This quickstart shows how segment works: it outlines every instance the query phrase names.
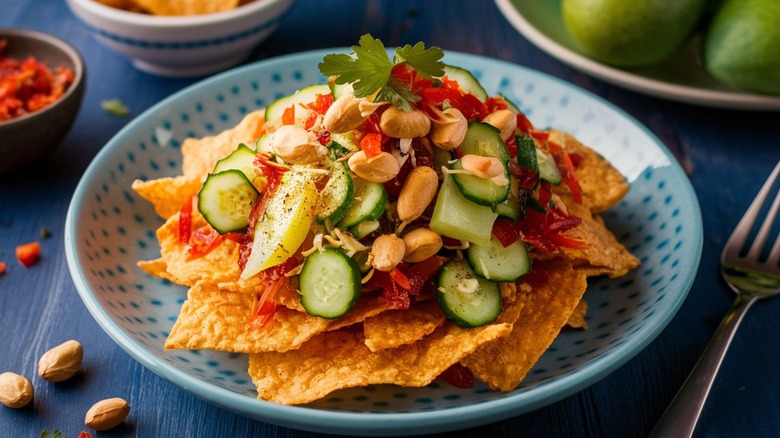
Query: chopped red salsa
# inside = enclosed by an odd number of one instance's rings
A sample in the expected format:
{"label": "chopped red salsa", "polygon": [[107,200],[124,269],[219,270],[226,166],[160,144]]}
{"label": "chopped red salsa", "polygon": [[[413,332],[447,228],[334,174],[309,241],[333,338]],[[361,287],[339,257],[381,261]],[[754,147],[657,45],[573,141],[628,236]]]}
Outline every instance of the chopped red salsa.
{"label": "chopped red salsa", "polygon": [[0,121],[4,121],[19,117],[39,110],[51,104],[60,98],[74,81],[74,73],[70,68],[62,66],[58,67],[53,72],[50,67],[31,56],[23,60],[15,59],[7,56],[5,52],[9,41],[0,38]]}

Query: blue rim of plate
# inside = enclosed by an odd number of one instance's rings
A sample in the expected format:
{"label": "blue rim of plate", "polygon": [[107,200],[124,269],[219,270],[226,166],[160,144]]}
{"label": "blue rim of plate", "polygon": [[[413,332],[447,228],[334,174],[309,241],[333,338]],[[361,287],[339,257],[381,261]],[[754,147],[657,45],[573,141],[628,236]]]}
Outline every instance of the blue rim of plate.
{"label": "blue rim of plate", "polygon": [[657,337],[677,312],[693,283],[700,261],[703,242],[701,213],[696,195],[687,178],[671,153],[654,134],[628,114],[601,98],[562,80],[523,66],[481,56],[448,51],[444,61],[461,59],[516,70],[536,78],[548,81],[599,104],[640,129],[668,160],[671,170],[681,183],[677,190],[687,199],[694,228],[693,234],[685,237],[692,239],[694,251],[686,261],[688,269],[678,296],[661,315],[656,314],[657,325],[640,325],[632,335],[632,342],[620,343],[589,363],[559,377],[527,389],[521,393],[475,404],[425,412],[393,413],[342,412],[301,406],[287,406],[252,398],[203,381],[154,356],[140,343],[128,335],[102,306],[87,282],[77,252],[75,238],[78,225],[76,219],[80,215],[89,181],[102,171],[112,149],[120,147],[122,136],[149,121],[164,108],[172,106],[187,95],[260,68],[275,68],[290,62],[321,59],[325,54],[350,52],[348,48],[331,48],[291,54],[246,65],[206,79],[175,93],[145,111],[116,134],[96,156],[89,165],[76,188],[67,213],[65,228],[65,247],[68,266],[76,288],[89,312],[104,331],[128,354],[146,368],[171,383],[194,395],[224,408],[264,421],[287,427],[322,432],[351,434],[392,435],[440,432],[476,426],[504,419],[537,409],[580,391],[603,378],[635,356]]}

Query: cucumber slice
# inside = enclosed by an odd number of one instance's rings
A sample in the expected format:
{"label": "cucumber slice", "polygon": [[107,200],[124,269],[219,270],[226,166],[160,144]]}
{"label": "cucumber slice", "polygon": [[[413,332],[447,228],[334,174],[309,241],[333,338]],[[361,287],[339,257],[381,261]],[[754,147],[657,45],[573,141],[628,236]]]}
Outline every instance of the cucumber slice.
{"label": "cucumber slice", "polygon": [[476,274],[492,281],[513,282],[530,271],[531,263],[524,241],[519,240],[506,247],[492,235],[490,243],[486,245],[476,244],[471,244],[467,251],[467,259]]}
{"label": "cucumber slice", "polygon": [[489,207],[476,204],[465,198],[456,184],[452,175],[445,174],[430,221],[430,228],[441,235],[464,241],[487,244],[490,240],[493,224],[498,215]]}
{"label": "cucumber slice", "polygon": [[379,230],[381,225],[379,221],[373,220],[367,220],[360,223],[354,226],[349,229],[350,233],[357,239],[361,239]]}
{"label": "cucumber slice", "polygon": [[324,318],[331,319],[344,315],[351,309],[361,291],[361,278],[359,269],[354,260],[344,254],[340,249],[328,248],[323,251],[316,251],[306,258],[299,276],[299,288],[301,292],[301,303],[308,314]]}
{"label": "cucumber slice", "polygon": [[342,147],[350,151],[356,151],[360,150],[360,147],[354,136],[353,131],[350,131],[345,133],[331,133],[331,141],[338,143]]}
{"label": "cucumber slice", "polygon": [[341,84],[337,84],[329,81],[328,85],[333,95],[334,100],[335,100],[342,96],[346,94],[354,94],[354,89],[352,83]]}
{"label": "cucumber slice", "polygon": [[208,223],[221,234],[245,229],[248,225],[250,212],[253,204],[259,193],[241,170],[231,169],[208,176],[198,194],[198,209]]}
{"label": "cucumber slice", "polygon": [[[508,165],[510,156],[505,144],[501,138],[499,130],[491,125],[479,122],[474,122],[469,124],[465,138],[459,147],[463,155],[470,154],[497,158],[503,165],[505,179],[510,180]],[[492,182],[473,175],[455,174],[453,178],[465,196],[470,200],[481,205],[493,207],[505,200],[509,193],[509,185],[500,186]],[[458,169],[459,161],[453,166]]]}
{"label": "cucumber slice", "polygon": [[507,197],[505,201],[501,203],[496,205],[495,211],[499,216],[510,219],[514,221],[518,220],[519,214],[519,202],[518,197],[513,195],[510,193]]}
{"label": "cucumber slice", "polygon": [[354,196],[354,200],[337,226],[341,229],[348,229],[364,221],[373,221],[379,219],[383,214],[388,201],[388,195],[383,185],[375,182],[370,182],[355,176],[352,179],[355,185]]}
{"label": "cucumber slice", "polygon": [[559,185],[563,179],[553,157],[549,154],[540,149],[536,149],[536,154],[539,170],[539,175],[540,179],[548,182],[553,185]]}
{"label": "cucumber slice", "polygon": [[[510,184],[499,185],[487,179],[481,178],[475,175],[467,174],[453,174],[454,180],[465,197],[475,203],[491,207],[495,207],[499,204],[505,201],[510,193]],[[454,169],[462,169],[461,160],[459,160],[451,166]],[[504,171],[507,181],[509,181],[509,173],[505,167]]]}
{"label": "cucumber slice", "polygon": [[438,291],[436,295],[437,301],[447,318],[451,320],[462,327],[475,327],[482,326],[495,321],[501,312],[501,294],[498,284],[477,276],[466,261],[461,259],[452,259],[441,268],[437,280]]}
{"label": "cucumber slice", "polygon": [[320,194],[320,204],[316,215],[316,219],[319,224],[329,220],[329,223],[334,224],[341,220],[347,212],[348,208],[352,204],[355,190],[355,186],[349,174],[348,167],[345,162],[334,162],[330,172],[330,177]]}
{"label": "cucumber slice", "polygon": [[269,132],[257,139],[255,146],[256,151],[259,153],[265,153],[273,155],[275,154],[272,144],[272,136]]}
{"label": "cucumber slice", "polygon": [[226,157],[217,162],[212,173],[214,174],[233,169],[241,171],[256,188],[261,189],[263,187],[258,185],[258,179],[262,177],[261,184],[265,185],[265,179],[259,170],[254,164],[256,156],[255,151],[245,144],[241,143],[236,150]]}
{"label": "cucumber slice", "polygon": [[445,75],[451,80],[457,81],[462,91],[473,94],[476,97],[482,102],[486,101],[488,97],[488,94],[471,72],[465,69],[458,67],[449,65],[445,65],[444,68]]}
{"label": "cucumber slice", "polygon": [[332,94],[329,86],[325,84],[316,84],[302,88],[294,93],[276,100],[267,107],[265,114],[265,119],[266,123],[273,122],[281,118],[284,111],[292,105],[299,104],[307,104],[315,101],[318,94]]}
{"label": "cucumber slice", "polygon": [[539,167],[537,157],[537,150],[533,138],[525,136],[515,136],[517,147],[517,161],[519,165],[534,172],[539,173]]}

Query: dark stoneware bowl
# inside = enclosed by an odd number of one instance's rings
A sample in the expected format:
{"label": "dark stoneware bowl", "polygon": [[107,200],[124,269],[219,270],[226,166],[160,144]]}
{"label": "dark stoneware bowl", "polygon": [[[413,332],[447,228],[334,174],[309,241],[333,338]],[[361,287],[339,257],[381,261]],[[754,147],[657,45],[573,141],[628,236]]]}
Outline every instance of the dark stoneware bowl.
{"label": "dark stoneware bowl", "polygon": [[24,59],[31,55],[54,70],[60,66],[68,66],[74,73],[74,81],[63,96],[53,103],[35,112],[0,123],[0,173],[6,172],[44,157],[56,147],[67,134],[79,110],[83,95],[85,79],[85,66],[80,54],[70,45],[48,34],[24,29],[0,29],[0,38],[8,41],[6,56],[17,59]]}

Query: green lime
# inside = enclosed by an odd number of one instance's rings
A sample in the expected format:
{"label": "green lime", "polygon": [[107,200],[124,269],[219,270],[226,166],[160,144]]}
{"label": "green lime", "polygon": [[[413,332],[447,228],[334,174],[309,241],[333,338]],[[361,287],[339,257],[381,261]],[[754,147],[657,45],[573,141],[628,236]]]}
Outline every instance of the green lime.
{"label": "green lime", "polygon": [[780,94],[780,0],[727,0],[718,11],[709,27],[705,38],[703,55],[706,69],[718,80],[733,87],[759,93]]}
{"label": "green lime", "polygon": [[635,67],[649,65],[659,62],[671,54],[683,44],[692,33],[702,14],[706,0],[562,0],[562,13],[564,25],[584,53],[602,62],[623,67]]}

